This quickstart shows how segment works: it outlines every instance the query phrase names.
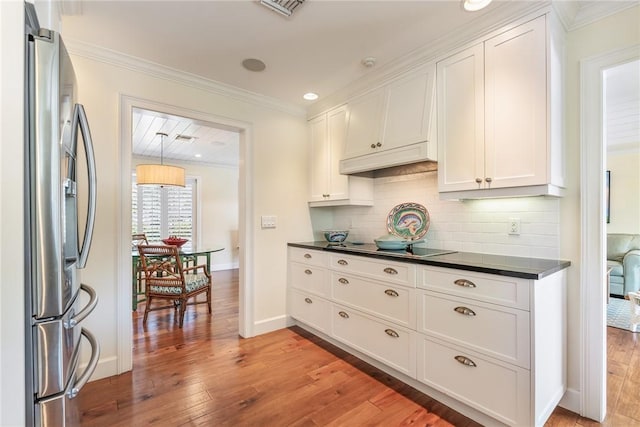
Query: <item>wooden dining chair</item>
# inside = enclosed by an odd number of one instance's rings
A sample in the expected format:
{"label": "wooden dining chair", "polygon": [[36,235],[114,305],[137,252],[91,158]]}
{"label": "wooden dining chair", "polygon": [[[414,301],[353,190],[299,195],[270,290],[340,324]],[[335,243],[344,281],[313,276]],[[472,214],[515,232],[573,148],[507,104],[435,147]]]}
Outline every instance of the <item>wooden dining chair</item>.
{"label": "wooden dining chair", "polygon": [[[133,265],[135,276],[135,286],[132,297],[133,298],[132,305],[133,311],[136,310],[139,303],[144,301],[144,296],[145,292],[144,287],[144,275],[141,263],[139,259],[138,262]],[[134,233],[131,240],[132,242],[132,250],[137,250],[137,246],[140,244],[148,245],[148,240],[145,233]]]}
{"label": "wooden dining chair", "polygon": [[[146,301],[143,324],[147,324],[148,312],[172,307],[177,315],[180,329],[183,325],[186,305],[207,304],[209,315],[211,311],[211,277],[207,266],[201,265],[190,267],[184,267],[177,247],[161,245],[139,245],[138,250],[146,281],[145,292]],[[151,307],[156,300],[169,301],[169,305]],[[200,301],[195,297],[206,292],[206,301]],[[193,298],[192,302],[188,301]]]}

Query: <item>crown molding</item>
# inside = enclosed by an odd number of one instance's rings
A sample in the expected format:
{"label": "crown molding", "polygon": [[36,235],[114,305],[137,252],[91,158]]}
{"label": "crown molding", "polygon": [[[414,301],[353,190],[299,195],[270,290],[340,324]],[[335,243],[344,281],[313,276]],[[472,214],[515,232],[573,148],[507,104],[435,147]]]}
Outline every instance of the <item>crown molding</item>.
{"label": "crown molding", "polygon": [[304,108],[253,92],[201,77],[197,75],[169,67],[140,58],[74,39],[65,39],[65,45],[70,54],[82,57],[132,71],[141,73],[219,95],[231,98],[235,100],[279,111],[296,116],[305,117],[307,112]]}
{"label": "crown molding", "polygon": [[637,0],[631,1],[593,1],[579,2],[580,6],[571,24],[568,28],[568,31],[572,31],[595,22],[599,20],[633,7],[639,4]]}

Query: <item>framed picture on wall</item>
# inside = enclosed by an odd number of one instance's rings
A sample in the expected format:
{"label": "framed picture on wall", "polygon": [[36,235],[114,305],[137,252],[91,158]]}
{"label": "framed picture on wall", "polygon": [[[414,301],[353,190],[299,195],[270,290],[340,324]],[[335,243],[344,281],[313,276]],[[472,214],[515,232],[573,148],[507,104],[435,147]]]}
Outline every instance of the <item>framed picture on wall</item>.
{"label": "framed picture on wall", "polygon": [[607,170],[605,174],[605,204],[606,202],[605,209],[606,223],[609,224],[610,222],[610,175],[611,175],[609,170]]}

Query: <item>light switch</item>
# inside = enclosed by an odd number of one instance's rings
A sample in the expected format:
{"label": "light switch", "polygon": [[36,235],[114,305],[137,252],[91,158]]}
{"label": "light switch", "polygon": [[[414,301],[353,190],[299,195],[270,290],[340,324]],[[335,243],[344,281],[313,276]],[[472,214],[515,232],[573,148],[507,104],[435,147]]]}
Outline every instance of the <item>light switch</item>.
{"label": "light switch", "polygon": [[261,218],[261,226],[263,229],[270,228],[276,228],[276,224],[277,220],[276,216],[270,215],[262,215]]}

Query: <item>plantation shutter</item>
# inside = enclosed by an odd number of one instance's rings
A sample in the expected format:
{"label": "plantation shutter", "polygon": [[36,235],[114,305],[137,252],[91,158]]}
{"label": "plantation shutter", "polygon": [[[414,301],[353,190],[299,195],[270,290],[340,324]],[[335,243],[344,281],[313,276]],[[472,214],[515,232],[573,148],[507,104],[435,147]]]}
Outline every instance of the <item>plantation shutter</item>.
{"label": "plantation shutter", "polygon": [[132,233],[144,232],[149,242],[158,243],[164,238],[171,236],[176,236],[190,240],[184,245],[185,249],[191,249],[196,238],[195,225],[197,182],[194,178],[186,178],[185,187],[136,186],[134,176],[132,190]]}

